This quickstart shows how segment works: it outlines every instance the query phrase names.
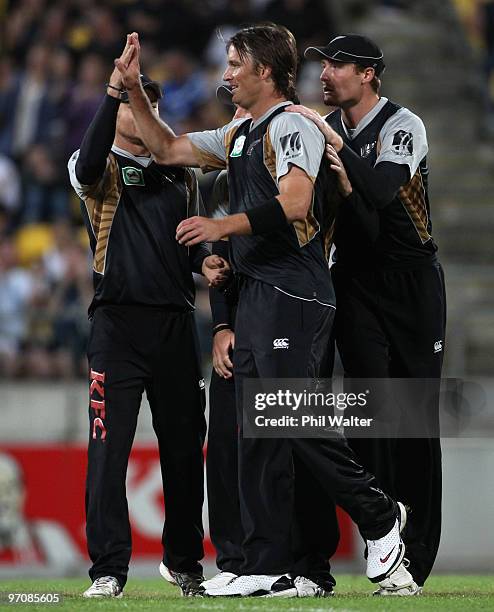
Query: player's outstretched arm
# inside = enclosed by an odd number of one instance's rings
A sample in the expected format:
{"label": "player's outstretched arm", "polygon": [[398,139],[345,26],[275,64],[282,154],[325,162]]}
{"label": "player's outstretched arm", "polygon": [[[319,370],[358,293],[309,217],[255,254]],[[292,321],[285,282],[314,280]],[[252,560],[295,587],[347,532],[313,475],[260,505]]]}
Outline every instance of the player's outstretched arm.
{"label": "player's outstretched arm", "polygon": [[143,141],[158,164],[184,166],[199,166],[199,162],[189,140],[186,135],[176,136],[172,129],[154,113],[151,104],[142,87],[140,80],[140,50],[138,34],[134,32],[128,36],[129,43],[120,57],[114,61],[121,75],[123,84],[127,91],[131,108]]}

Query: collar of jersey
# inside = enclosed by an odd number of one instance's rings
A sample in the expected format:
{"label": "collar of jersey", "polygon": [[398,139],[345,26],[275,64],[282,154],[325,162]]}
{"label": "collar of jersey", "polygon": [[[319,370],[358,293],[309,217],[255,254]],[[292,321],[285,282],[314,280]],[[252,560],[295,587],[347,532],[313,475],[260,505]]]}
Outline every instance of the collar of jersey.
{"label": "collar of jersey", "polygon": [[341,116],[341,122],[344,130],[348,138],[352,140],[358,136],[358,135],[373,120],[382,109],[388,100],[386,97],[381,97],[376,105],[362,118],[354,129],[349,129],[345,124],[343,120],[343,113]]}
{"label": "collar of jersey", "polygon": [[114,145],[113,144],[111,150],[119,155],[130,159],[134,161],[138,164],[142,166],[147,168],[153,161],[152,157],[140,156],[135,156],[129,152]]}
{"label": "collar of jersey", "polygon": [[263,115],[250,125],[249,131],[251,131],[257,127],[259,125],[272,113],[279,108],[283,107],[284,106],[293,105],[293,101],[285,101],[280,103],[279,103],[268,109]]}

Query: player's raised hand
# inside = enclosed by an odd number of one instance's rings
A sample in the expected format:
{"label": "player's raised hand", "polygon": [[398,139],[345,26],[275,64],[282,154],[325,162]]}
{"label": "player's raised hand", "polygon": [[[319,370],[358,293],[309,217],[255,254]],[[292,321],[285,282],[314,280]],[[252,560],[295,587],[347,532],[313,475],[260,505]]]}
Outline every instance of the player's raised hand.
{"label": "player's raised hand", "polygon": [[316,110],[310,109],[302,105],[292,105],[285,107],[285,112],[295,112],[300,114],[311,120],[316,125],[323,135],[326,141],[326,143],[332,145],[337,152],[339,152],[343,146],[343,140],[339,134],[335,131],[329,125],[324,119]]}
{"label": "player's raised hand", "polygon": [[211,219],[199,216],[195,216],[184,220],[177,226],[176,238],[179,243],[188,246],[192,246],[201,242],[215,242],[221,239],[223,236],[221,225],[221,219]]}
{"label": "player's raised hand", "polygon": [[[109,80],[110,90],[114,90],[107,92],[117,98],[117,90],[120,90],[124,88],[121,71],[117,68],[115,60],[115,66]],[[126,44],[121,56],[126,55],[131,45],[130,38],[131,34],[128,34],[126,38]]]}
{"label": "player's raised hand", "polygon": [[217,255],[210,255],[204,259],[202,266],[202,271],[210,286],[218,287],[225,283],[231,272],[228,262],[223,258]]}
{"label": "player's raised hand", "polygon": [[334,147],[328,144],[325,152],[326,156],[330,163],[330,168],[337,173],[338,181],[338,190],[343,197],[348,197],[352,193],[353,189],[343,164]]}
{"label": "player's raised hand", "polygon": [[140,84],[140,66],[139,62],[140,54],[140,47],[138,35],[135,31],[133,33],[127,36],[127,43],[120,57],[115,60],[115,65],[121,76],[123,86],[129,91]]}

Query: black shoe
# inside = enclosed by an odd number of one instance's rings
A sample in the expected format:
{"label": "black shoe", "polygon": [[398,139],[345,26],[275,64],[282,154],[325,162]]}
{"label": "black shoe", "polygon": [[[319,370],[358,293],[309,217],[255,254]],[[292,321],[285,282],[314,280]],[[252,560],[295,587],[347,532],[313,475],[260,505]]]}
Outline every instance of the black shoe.
{"label": "black shoe", "polygon": [[162,562],[160,565],[160,573],[164,579],[178,586],[181,590],[182,596],[189,597],[202,597],[204,593],[204,588],[200,585],[204,581],[204,577],[202,573],[188,572],[176,572],[167,567]]}

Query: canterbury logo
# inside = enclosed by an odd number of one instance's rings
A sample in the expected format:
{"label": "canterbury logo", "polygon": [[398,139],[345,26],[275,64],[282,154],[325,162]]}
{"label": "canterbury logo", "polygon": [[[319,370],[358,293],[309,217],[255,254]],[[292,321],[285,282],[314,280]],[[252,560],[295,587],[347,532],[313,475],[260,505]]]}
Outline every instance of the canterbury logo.
{"label": "canterbury logo", "polygon": [[279,339],[274,339],[273,344],[273,349],[288,349],[289,347],[289,339],[287,338],[277,338]]}
{"label": "canterbury logo", "polygon": [[434,343],[434,353],[437,353],[443,351],[442,340],[439,340]]}

